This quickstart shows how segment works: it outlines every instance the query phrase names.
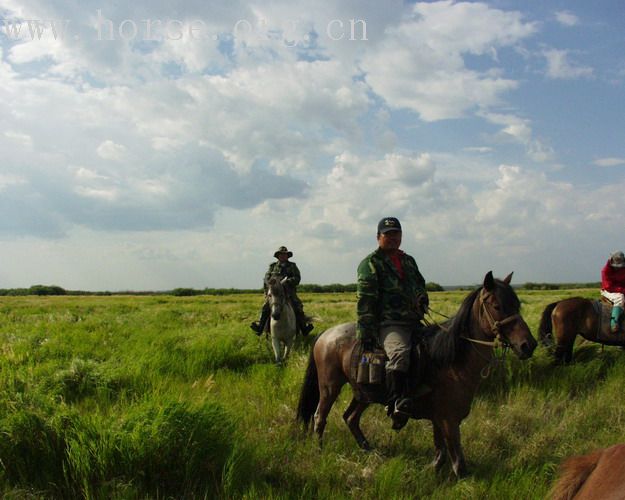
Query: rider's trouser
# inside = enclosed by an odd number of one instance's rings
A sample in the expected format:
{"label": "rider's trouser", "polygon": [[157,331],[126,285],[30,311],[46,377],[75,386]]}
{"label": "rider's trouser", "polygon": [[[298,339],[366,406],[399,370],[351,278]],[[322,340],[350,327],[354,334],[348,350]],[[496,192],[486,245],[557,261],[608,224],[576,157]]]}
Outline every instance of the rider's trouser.
{"label": "rider's trouser", "polygon": [[385,351],[388,358],[386,366],[386,370],[396,370],[405,373],[409,371],[412,336],[410,326],[402,324],[395,324],[393,325],[383,326],[380,330],[380,341]]}

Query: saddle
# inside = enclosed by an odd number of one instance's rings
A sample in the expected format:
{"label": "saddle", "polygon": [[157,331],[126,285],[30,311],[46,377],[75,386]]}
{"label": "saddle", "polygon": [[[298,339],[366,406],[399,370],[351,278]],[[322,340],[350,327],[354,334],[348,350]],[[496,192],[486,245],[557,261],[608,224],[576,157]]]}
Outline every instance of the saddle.
{"label": "saddle", "polygon": [[621,345],[625,343],[625,332],[623,329],[622,322],[617,333],[612,333],[610,327],[612,307],[614,306],[612,304],[607,298],[603,297],[599,300],[593,301],[593,307],[598,316],[597,340],[606,343],[614,343],[618,345]]}
{"label": "saddle", "polygon": [[[356,382],[354,389],[356,400],[372,403],[386,403],[387,399],[386,374],[386,364],[388,359],[383,349],[377,348],[372,352],[365,352],[359,339],[353,349],[350,365],[350,379]],[[430,387],[423,385],[423,378],[429,364],[429,358],[424,341],[425,337],[421,335],[413,335],[410,366],[407,381],[407,391],[416,397],[431,391]]]}

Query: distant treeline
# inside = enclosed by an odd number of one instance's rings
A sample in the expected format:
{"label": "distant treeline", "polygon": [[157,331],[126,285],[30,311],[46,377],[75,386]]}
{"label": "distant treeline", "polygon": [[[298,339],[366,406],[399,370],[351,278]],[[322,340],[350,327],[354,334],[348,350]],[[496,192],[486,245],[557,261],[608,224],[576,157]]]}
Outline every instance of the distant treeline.
{"label": "distant treeline", "polygon": [[[167,291],[95,291],[68,290],[56,285],[34,285],[28,288],[20,288],[0,289],[0,296],[25,296],[30,295],[49,296],[70,295],[74,296],[83,295],[165,295],[182,296],[215,295],[226,295],[239,294],[262,293],[262,289],[212,288],[197,289],[191,288],[177,288]],[[529,282],[514,288],[525,290],[556,290],[567,289],[600,288],[600,282],[588,283],[537,283]],[[327,285],[309,284],[303,284],[298,287],[298,292],[307,293],[356,293],[357,284],[331,284]],[[478,285],[470,286],[444,287],[437,283],[429,282],[425,285],[428,291],[462,290],[475,289]]]}

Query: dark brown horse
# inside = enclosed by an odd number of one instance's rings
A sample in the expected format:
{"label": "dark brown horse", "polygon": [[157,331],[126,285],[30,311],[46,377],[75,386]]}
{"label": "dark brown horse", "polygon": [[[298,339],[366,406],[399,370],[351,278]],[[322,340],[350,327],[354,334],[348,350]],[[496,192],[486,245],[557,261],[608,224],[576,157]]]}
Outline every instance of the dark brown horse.
{"label": "dark brown horse", "polygon": [[[460,423],[469,414],[471,403],[484,370],[493,359],[495,345],[499,343],[512,348],[519,358],[525,359],[531,356],[537,344],[520,313],[520,303],[510,284],[512,273],[502,281],[493,278],[492,271],[485,275],[483,285],[465,298],[456,316],[443,327],[434,327],[426,334],[425,353],[418,363],[427,367],[421,378],[432,390],[417,397],[411,417],[432,421],[436,453],[433,465],[438,471],[443,466],[449,452],[454,473],[459,476],[466,474],[466,464],[460,440]],[[328,414],[343,385],[349,381],[353,391],[353,398],[342,417],[361,448],[371,449],[359,425],[361,416],[370,403],[384,403],[386,395],[382,389],[376,398],[365,393],[355,380],[352,368],[352,353],[357,345],[354,323],[349,323],[330,328],[318,337],[311,352],[297,410],[298,419],[309,429],[314,414],[314,430],[321,445]]]}
{"label": "dark brown horse", "polygon": [[612,306],[605,306],[608,310],[604,313],[598,301],[579,297],[573,297],[549,304],[543,311],[539,327],[539,338],[542,344],[553,348],[553,353],[557,362],[570,363],[573,358],[573,347],[577,334],[581,335],[585,339],[607,345],[625,346],[625,332],[613,333],[609,332],[609,312]]}
{"label": "dark brown horse", "polygon": [[569,458],[561,465],[559,476],[550,493],[550,499],[555,500],[621,500],[625,498],[625,444],[618,444],[613,446],[595,451],[586,455],[574,456]]}

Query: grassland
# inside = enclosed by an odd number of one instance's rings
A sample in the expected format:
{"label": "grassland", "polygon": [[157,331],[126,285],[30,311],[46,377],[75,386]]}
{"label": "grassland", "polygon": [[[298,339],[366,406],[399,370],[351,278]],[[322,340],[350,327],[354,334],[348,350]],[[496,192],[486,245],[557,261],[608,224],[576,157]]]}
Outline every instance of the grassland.
{"label": "grassland", "polygon": [[[256,316],[261,298],[256,295],[160,297],[1,297],[0,304],[0,495],[4,498],[112,498],[123,499],[168,498],[336,498],[528,499],[545,497],[562,457],[625,440],[623,389],[625,385],[625,357],[620,349],[586,343],[576,346],[576,362],[570,366],[553,366],[546,350],[540,346],[531,360],[522,363],[509,354],[505,364],[487,378],[461,431],[471,476],[455,481],[448,469],[437,475],[429,466],[433,453],[430,423],[412,420],[400,433],[393,432],[381,406],[368,409],[363,418],[363,429],[377,450],[368,454],[359,450],[340,416],[351,394],[346,387],[330,416],[323,451],[294,424],[294,414],[311,338],[299,340],[291,360],[283,367],[274,366],[268,342],[253,335],[246,325]],[[308,312],[316,317],[316,332],[354,317],[354,294],[302,294]],[[542,309],[552,301],[571,295],[597,296],[596,290],[520,291],[523,315],[535,335]],[[453,315],[467,291],[431,293],[431,307],[442,314]]]}

